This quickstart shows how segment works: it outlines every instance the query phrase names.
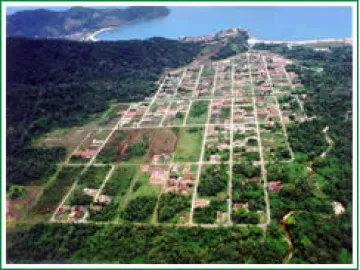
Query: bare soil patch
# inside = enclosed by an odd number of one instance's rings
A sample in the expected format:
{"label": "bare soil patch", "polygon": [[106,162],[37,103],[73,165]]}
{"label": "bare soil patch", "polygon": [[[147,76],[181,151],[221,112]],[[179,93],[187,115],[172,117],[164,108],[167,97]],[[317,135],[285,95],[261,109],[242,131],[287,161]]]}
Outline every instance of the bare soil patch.
{"label": "bare soil patch", "polygon": [[6,220],[9,221],[20,221],[24,216],[24,215],[29,208],[33,205],[37,198],[41,190],[41,186],[27,186],[29,187],[25,187],[27,193],[22,197],[18,199],[13,200],[11,199],[7,199],[6,202]]}
{"label": "bare soil patch", "polygon": [[153,156],[153,155],[157,155],[165,153],[166,154],[172,154],[175,150],[176,145],[177,141],[177,136],[175,132],[171,129],[153,129],[149,134],[149,149],[148,153],[147,160],[151,160]]}

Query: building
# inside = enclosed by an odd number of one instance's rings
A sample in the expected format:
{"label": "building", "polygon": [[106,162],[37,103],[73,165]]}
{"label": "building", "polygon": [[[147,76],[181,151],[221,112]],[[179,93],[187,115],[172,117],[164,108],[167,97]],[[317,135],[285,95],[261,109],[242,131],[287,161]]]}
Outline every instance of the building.
{"label": "building", "polygon": [[159,168],[152,170],[150,180],[150,184],[165,184],[169,177],[169,172],[166,170]]}
{"label": "building", "polygon": [[270,181],[269,184],[269,190],[273,192],[280,192],[281,188],[281,182],[279,181]]}

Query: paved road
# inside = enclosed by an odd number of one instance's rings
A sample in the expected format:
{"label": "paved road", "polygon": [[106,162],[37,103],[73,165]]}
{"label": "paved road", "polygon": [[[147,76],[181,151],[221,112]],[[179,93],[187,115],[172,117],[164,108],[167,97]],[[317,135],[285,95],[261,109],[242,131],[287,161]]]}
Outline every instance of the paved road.
{"label": "paved road", "polygon": [[249,73],[251,84],[251,90],[253,94],[252,100],[253,102],[254,111],[256,127],[256,131],[259,144],[260,164],[261,171],[263,183],[264,196],[266,205],[266,225],[270,224],[271,220],[271,213],[267,184],[267,172],[264,161],[262,149],[262,145],[260,131],[257,114],[256,98],[255,97],[253,83],[251,64],[250,62],[249,53],[247,53],[247,61],[249,69]]}

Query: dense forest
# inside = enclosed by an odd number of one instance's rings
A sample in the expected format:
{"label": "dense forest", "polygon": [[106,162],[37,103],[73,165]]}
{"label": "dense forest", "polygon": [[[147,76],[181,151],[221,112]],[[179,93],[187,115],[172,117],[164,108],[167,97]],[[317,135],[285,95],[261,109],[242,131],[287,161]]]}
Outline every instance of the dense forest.
{"label": "dense forest", "polygon": [[225,43],[215,55],[211,56],[211,60],[218,60],[233,56],[234,55],[238,53],[246,52],[248,49],[248,44],[247,42],[249,38],[248,34],[249,33],[245,31],[243,32],[239,32],[237,36],[228,38]]}
{"label": "dense forest", "polygon": [[[297,47],[289,48],[285,46],[259,44],[253,49],[266,49],[295,60],[293,64],[286,66],[287,70],[297,72],[304,87],[300,91],[306,95],[305,111],[310,119],[306,122],[294,124],[288,127],[289,140],[296,157],[295,162],[284,165],[274,164],[268,168],[268,180],[281,180],[284,184],[280,194],[270,194],[272,214],[273,218],[279,219],[291,211],[295,212],[285,222],[287,228],[294,245],[294,254],[291,263],[350,263],[352,251],[352,171],[352,110],[352,46],[333,47],[328,51],[318,51],[305,47]],[[344,214],[335,217],[331,203],[335,201],[340,202],[346,210]],[[329,147],[323,131],[328,126],[328,135],[333,142],[333,146]],[[327,151],[325,157],[320,155]]]}
{"label": "dense forest", "polygon": [[[28,164],[37,163],[42,156],[41,150],[34,150],[30,148],[31,141],[36,137],[56,128],[68,127],[84,123],[93,115],[105,111],[108,107],[109,101],[114,99],[125,102],[142,100],[154,93],[157,87],[155,83],[165,68],[174,68],[191,62],[201,49],[201,45],[193,44],[186,44],[173,40],[169,40],[162,38],[154,38],[143,41],[128,41],[88,43],[59,40],[35,40],[20,38],[7,38],[7,80],[6,98],[7,106],[6,110],[7,124],[7,183],[13,183],[24,184],[41,175],[44,166],[38,165],[33,168],[34,172],[28,175],[23,165],[23,158],[25,152]],[[54,152],[50,161],[56,161],[63,157]]]}
{"label": "dense forest", "polygon": [[44,9],[28,10],[20,11],[7,16],[7,36],[17,36],[37,38],[76,38],[85,36],[90,31],[95,31],[105,27],[117,27],[128,23],[132,23],[144,20],[149,20],[161,17],[166,16],[170,13],[169,9],[165,7],[136,6],[123,9],[115,8],[99,8],[99,9],[84,7],[72,7],[64,11],[56,11]]}
{"label": "dense forest", "polygon": [[14,247],[8,254],[7,262],[28,263],[181,263],[185,264],[198,263],[280,263],[287,246],[283,233],[277,226],[270,226],[265,235],[262,229],[254,226],[246,227],[209,229],[198,227],[193,228],[160,226],[136,226],[128,224],[120,225],[69,224],[39,224],[31,226],[25,225],[19,227],[18,233],[8,233],[9,241]]}

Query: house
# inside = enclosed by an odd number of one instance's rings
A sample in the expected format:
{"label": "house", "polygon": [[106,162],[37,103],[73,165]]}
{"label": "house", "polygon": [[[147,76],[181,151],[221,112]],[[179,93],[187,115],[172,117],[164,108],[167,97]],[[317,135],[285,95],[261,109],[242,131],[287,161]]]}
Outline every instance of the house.
{"label": "house", "polygon": [[178,172],[179,170],[179,164],[175,164],[172,168],[172,172]]}
{"label": "house", "polygon": [[165,184],[169,177],[169,172],[166,170],[159,168],[155,169],[153,169],[151,175],[150,180],[150,184],[155,184],[153,185],[160,184]]}
{"label": "house", "polygon": [[273,192],[279,192],[281,189],[281,182],[279,181],[270,181],[269,184],[269,190]]}
{"label": "house", "polygon": [[235,209],[233,210],[238,210],[240,208],[248,209],[249,205],[249,204],[248,202],[244,203],[242,202],[238,202],[236,203],[235,203],[233,208]]}
{"label": "house", "polygon": [[220,162],[221,158],[220,155],[210,155],[210,160],[208,161],[213,162]]}
{"label": "house", "polygon": [[96,151],[94,150],[85,150],[83,151],[76,151],[73,155],[73,156],[78,157],[87,158],[87,159],[91,158],[95,155]]}
{"label": "house", "polygon": [[257,112],[258,117],[261,118],[265,119],[267,115],[267,111],[263,109],[258,109]]}
{"label": "house", "polygon": [[168,186],[171,187],[176,186],[177,182],[175,178],[170,178],[172,179],[168,180]]}
{"label": "house", "polygon": [[141,165],[140,167],[140,171],[143,172],[148,172],[149,168],[149,165]]}
{"label": "house", "polygon": [[65,208],[64,207],[60,207],[58,211],[56,212],[56,216],[60,216],[65,213]]}
{"label": "house", "polygon": [[187,188],[187,184],[182,182],[180,182],[179,187],[180,191],[186,190]]}
{"label": "house", "polygon": [[180,214],[179,214],[181,219],[184,219],[186,216],[186,212],[185,211],[181,211]]}
{"label": "house", "polygon": [[254,177],[249,179],[250,182],[259,183],[261,182],[261,179],[259,178]]}
{"label": "house", "polygon": [[98,192],[100,190],[96,189],[84,188],[83,191],[84,194],[90,196],[94,197]]}
{"label": "house", "polygon": [[236,113],[234,116],[234,119],[240,119],[241,118],[241,114],[240,113]]}
{"label": "house", "polygon": [[203,199],[199,199],[195,201],[195,208],[197,207],[201,208],[206,207],[209,205],[210,205],[210,200]]}
{"label": "house", "polygon": [[224,150],[229,149],[229,145],[226,143],[221,143],[217,145],[216,148],[220,150]]}
{"label": "house", "polygon": [[97,199],[97,202],[101,204],[108,204],[110,203],[112,199],[111,196],[104,195],[100,195]]}

